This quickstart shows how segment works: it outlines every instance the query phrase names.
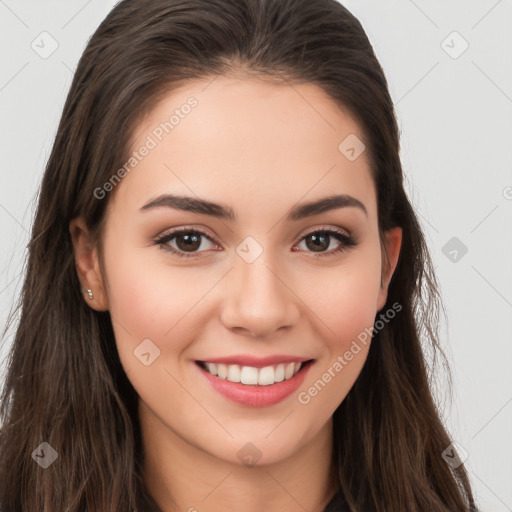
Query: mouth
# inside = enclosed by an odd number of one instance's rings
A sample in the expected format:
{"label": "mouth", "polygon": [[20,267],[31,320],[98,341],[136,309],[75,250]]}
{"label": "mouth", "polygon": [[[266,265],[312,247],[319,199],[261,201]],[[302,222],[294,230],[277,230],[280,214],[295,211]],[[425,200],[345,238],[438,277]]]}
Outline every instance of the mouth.
{"label": "mouth", "polygon": [[309,363],[314,360],[311,359],[304,362],[299,361],[283,363],[261,367],[251,366],[244,366],[237,364],[231,364],[215,363],[207,361],[197,361],[197,364],[204,370],[220,379],[227,380],[233,383],[240,383],[246,385],[251,385],[268,386],[291,379],[294,376]]}
{"label": "mouth", "polygon": [[291,395],[302,383],[310,367],[314,363],[314,359],[302,359],[294,360],[288,358],[281,362],[277,361],[272,365],[262,361],[251,361],[252,366],[240,364],[230,361],[195,361],[196,366],[211,387],[225,397],[238,404],[253,407],[262,407],[276,404]]}

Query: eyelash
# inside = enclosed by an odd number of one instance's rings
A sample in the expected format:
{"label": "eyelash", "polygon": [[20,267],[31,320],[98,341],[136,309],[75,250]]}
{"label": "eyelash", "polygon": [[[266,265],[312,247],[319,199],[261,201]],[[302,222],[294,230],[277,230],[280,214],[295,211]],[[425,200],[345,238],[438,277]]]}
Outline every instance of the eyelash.
{"label": "eyelash", "polygon": [[[352,235],[348,235],[332,228],[321,228],[312,231],[304,235],[299,241],[299,243],[309,236],[321,234],[327,235],[334,238],[340,242],[340,246],[337,248],[328,252],[318,253],[312,253],[314,258],[323,257],[328,257],[333,256],[358,245],[358,238]],[[166,244],[178,235],[183,234],[190,234],[199,235],[214,243],[216,242],[211,237],[201,230],[188,228],[182,228],[162,235],[154,239],[154,243],[160,246],[161,249],[169,252],[179,257],[186,258],[194,258],[198,252],[188,254],[185,252],[177,250]]]}

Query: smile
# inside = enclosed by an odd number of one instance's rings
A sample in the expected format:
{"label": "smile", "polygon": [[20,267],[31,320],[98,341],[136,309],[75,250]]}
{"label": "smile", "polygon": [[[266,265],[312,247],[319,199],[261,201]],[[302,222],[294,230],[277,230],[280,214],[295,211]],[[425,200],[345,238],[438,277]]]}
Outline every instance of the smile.
{"label": "smile", "polygon": [[282,401],[296,391],[303,381],[314,360],[310,359],[294,360],[290,357],[282,358],[274,357],[270,359],[251,359],[246,358],[232,358],[215,361],[195,361],[195,365],[201,373],[208,385],[221,395],[235,403],[251,407],[261,407],[273,405]]}
{"label": "smile", "polygon": [[272,365],[260,368],[249,366],[242,366],[235,364],[220,364],[208,362],[204,362],[201,366],[211,374],[221,379],[225,379],[235,383],[241,383],[247,385],[256,385],[267,386],[290,379],[300,370],[302,363],[298,362],[284,363],[276,365]]}

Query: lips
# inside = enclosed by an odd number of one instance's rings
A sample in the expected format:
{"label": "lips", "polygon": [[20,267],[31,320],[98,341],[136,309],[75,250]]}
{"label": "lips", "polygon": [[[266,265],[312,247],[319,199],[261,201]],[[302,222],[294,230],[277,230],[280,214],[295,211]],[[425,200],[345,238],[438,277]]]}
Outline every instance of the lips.
{"label": "lips", "polygon": [[247,355],[235,355],[231,356],[204,359],[201,361],[206,362],[229,365],[232,364],[236,364],[242,366],[249,366],[259,368],[274,365],[299,362],[302,363],[307,361],[311,358],[291,355],[276,355],[263,357],[259,357]]}
{"label": "lips", "polygon": [[210,386],[225,397],[239,404],[255,407],[269,406],[284,400],[300,386],[314,360],[293,356],[279,356],[263,358],[257,358],[245,356],[233,356],[235,357],[211,359],[196,362],[196,366]]}

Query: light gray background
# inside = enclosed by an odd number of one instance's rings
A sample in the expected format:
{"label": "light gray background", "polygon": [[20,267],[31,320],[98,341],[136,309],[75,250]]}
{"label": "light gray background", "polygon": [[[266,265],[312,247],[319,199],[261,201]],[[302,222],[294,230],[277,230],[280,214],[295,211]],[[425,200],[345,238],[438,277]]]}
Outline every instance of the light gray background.
{"label": "light gray background", "polygon": [[[451,407],[440,374],[438,398],[446,406],[443,412],[448,429],[468,457],[466,462],[481,510],[492,512],[512,511],[512,247],[512,153],[512,0],[453,1],[431,0],[347,0],[342,2],[360,19],[386,72],[402,133],[402,154],[408,192],[421,218],[432,253],[447,311],[447,322],[442,324],[442,343],[449,356],[454,374],[454,395]],[[107,0],[0,0],[0,110],[0,241],[0,328],[4,325],[15,296],[19,293],[25,250],[33,217],[36,195],[74,69],[90,36],[115,3]],[[33,41],[49,50],[51,41],[40,33],[47,31],[59,46],[47,59],[42,58],[30,47]],[[0,356],[4,359],[13,334],[9,334]],[[455,236],[454,247],[445,245]],[[462,243],[468,251],[462,255]]]}

